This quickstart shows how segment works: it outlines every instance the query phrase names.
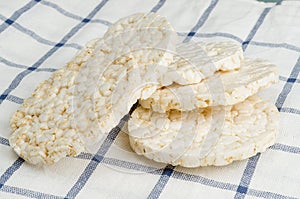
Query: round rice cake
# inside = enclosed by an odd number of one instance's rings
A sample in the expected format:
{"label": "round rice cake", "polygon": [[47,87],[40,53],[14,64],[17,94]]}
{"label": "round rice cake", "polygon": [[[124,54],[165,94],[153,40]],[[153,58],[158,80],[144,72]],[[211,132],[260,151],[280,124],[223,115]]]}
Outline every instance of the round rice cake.
{"label": "round rice cake", "polygon": [[223,105],[223,106],[232,105],[241,102],[247,98],[263,89],[267,88],[278,81],[277,69],[275,65],[271,64],[266,61],[257,59],[254,60],[250,59],[245,59],[242,63],[241,68],[236,70],[225,72],[219,72],[212,76],[196,84],[182,86],[182,85],[175,84],[157,89],[149,98],[138,100],[143,108],[151,108],[153,111],[162,113],[174,109],[184,111],[188,111],[197,108],[206,108],[204,107]]}
{"label": "round rice cake", "polygon": [[228,106],[224,107],[220,106],[194,110],[187,112],[181,112],[174,110],[164,113],[158,113],[142,107],[138,107],[133,113],[128,123],[128,128],[130,143],[133,150],[138,154],[158,162],[187,167],[193,167],[214,165],[217,166],[226,165],[236,160],[242,160],[264,151],[275,142],[276,134],[278,130],[279,116],[277,108],[272,104],[264,101],[256,96],[251,96],[244,101],[232,106]]}

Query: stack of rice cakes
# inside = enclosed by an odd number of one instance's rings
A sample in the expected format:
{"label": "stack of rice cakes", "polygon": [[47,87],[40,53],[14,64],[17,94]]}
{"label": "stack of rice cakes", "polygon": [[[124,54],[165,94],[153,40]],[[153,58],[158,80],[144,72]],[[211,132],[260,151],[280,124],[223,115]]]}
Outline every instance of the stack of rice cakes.
{"label": "stack of rice cakes", "polygon": [[[212,63],[216,65],[214,72],[209,74],[200,73],[200,82],[184,85],[177,82],[169,86],[159,88],[147,99],[139,100],[139,106],[133,113],[128,123],[129,138],[132,149],[138,154],[159,162],[187,167],[194,167],[214,165],[220,166],[229,164],[236,160],[243,160],[264,151],[275,142],[278,126],[279,114],[275,105],[261,99],[256,93],[271,86],[278,81],[277,70],[275,66],[263,60],[244,58],[241,47],[234,43],[228,42],[218,42],[220,43],[197,44],[207,55]],[[190,62],[178,59],[172,64],[180,64],[185,63],[199,72],[197,62]],[[237,49],[231,53],[237,54],[239,59],[231,62],[232,58],[228,49]],[[228,54],[222,57],[215,62],[217,56]],[[195,54],[195,60],[199,55]]]}

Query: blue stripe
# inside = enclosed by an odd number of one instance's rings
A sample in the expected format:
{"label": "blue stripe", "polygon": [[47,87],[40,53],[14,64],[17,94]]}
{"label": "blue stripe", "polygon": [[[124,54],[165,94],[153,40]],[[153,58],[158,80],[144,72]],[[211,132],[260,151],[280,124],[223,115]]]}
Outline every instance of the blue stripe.
{"label": "blue stripe", "polygon": [[99,23],[108,26],[110,26],[112,23],[108,21],[99,19],[94,19],[84,18],[80,16],[76,15],[65,10],[56,4],[55,3],[44,0],[40,3],[46,6],[50,7],[54,9],[65,16],[66,16],[73,19],[80,21],[92,23]]}
{"label": "blue stripe", "polygon": [[[242,39],[236,36],[229,33],[220,32],[217,32],[213,33],[197,33],[194,35],[192,36],[197,37],[202,37],[206,38],[217,37],[223,37],[231,39],[236,41],[240,43],[244,42],[243,41]],[[188,36],[188,33],[184,33],[180,32],[179,34],[178,32],[178,35],[183,36]]]}
{"label": "blue stripe", "polygon": [[194,182],[199,183],[204,185],[221,189],[227,190],[236,191],[238,186],[233,184],[217,181],[200,176],[189,174],[177,171],[174,171],[172,177],[180,180]]}
{"label": "blue stripe", "polygon": [[260,157],[260,154],[257,154],[257,155],[250,158],[249,159],[247,165],[245,169],[239,185],[237,189],[237,190],[236,194],[234,198],[237,199],[244,198],[247,193],[248,189],[249,186],[253,175],[257,164]]}
{"label": "blue stripe", "polygon": [[144,172],[153,174],[160,175],[163,173],[163,169],[157,168],[152,167],[139,164],[126,161],[116,159],[112,158],[105,157],[102,162],[104,164],[116,166],[118,166],[118,167],[132,170],[140,172]]}
{"label": "blue stripe", "polygon": [[[34,32],[20,25],[19,23],[15,22],[11,25],[15,28],[21,32],[29,36],[35,40],[41,43],[46,45],[55,46],[56,44],[55,42],[45,39],[38,35]],[[77,44],[71,43],[73,44],[68,44],[64,45],[67,47],[71,47],[76,49],[80,49],[83,47]],[[0,19],[4,21],[7,19],[2,15],[0,13]]]}
{"label": "blue stripe", "polygon": [[29,198],[44,199],[64,199],[63,197],[52,195],[30,190],[17,187],[12,186],[4,185],[0,191],[13,194],[24,196]]}
{"label": "blue stripe", "polygon": [[83,152],[77,156],[73,157],[76,158],[80,159],[91,160],[94,156],[94,155],[90,153]]}
{"label": "blue stripe", "polygon": [[1,136],[0,137],[0,144],[8,146],[10,146],[9,141],[8,139]]}
{"label": "blue stripe", "polygon": [[287,78],[283,76],[279,75],[279,80],[282,81],[287,81],[288,78]]}
{"label": "blue stripe", "polygon": [[9,179],[14,173],[14,172],[20,168],[24,161],[23,159],[19,158],[12,164],[13,165],[9,167],[0,178],[0,190],[3,186]]}
{"label": "blue stripe", "polygon": [[159,1],[151,10],[151,12],[156,12],[165,4],[166,0],[159,0]]}
{"label": "blue stripe", "polygon": [[249,44],[254,45],[267,47],[276,48],[283,48],[297,52],[300,52],[300,47],[293,45],[285,43],[273,43],[263,42],[251,41],[251,43]]}
{"label": "blue stripe", "polygon": [[[25,65],[17,64],[1,57],[0,58],[0,62],[8,66],[10,66],[16,68],[26,69],[31,68]],[[34,71],[36,72],[54,72],[58,69],[50,68],[39,68]]]}
{"label": "blue stripe", "polygon": [[296,114],[300,114],[300,110],[298,109],[292,108],[282,107],[280,110],[280,112],[283,112]]}
{"label": "blue stripe", "polygon": [[[226,190],[235,191],[240,187],[238,186],[233,184],[221,182],[205,178],[200,176],[188,174],[180,172],[174,171],[173,175],[171,176],[174,178],[186,181],[188,181],[200,183],[208,186]],[[260,191],[261,190],[248,189],[247,192],[248,195],[252,195],[257,196],[261,195],[265,197],[266,198],[276,198],[272,196],[282,196],[284,197],[278,197],[281,198],[289,197],[278,194],[270,192]],[[243,190],[243,188],[240,188],[240,190]]]}
{"label": "blue stripe", "polygon": [[209,38],[218,36],[219,37],[224,37],[229,38],[236,41],[240,43],[244,42],[243,41],[242,39],[229,33],[215,32],[217,33],[199,33],[195,34],[201,37],[204,37]]}
{"label": "blue stripe", "polygon": [[[28,69],[31,68],[25,65],[17,64],[1,57],[0,58],[0,62],[8,66],[14,67],[15,68]],[[54,72],[58,69],[50,68],[39,68],[34,71],[36,72]]]}
{"label": "blue stripe", "polygon": [[262,198],[271,199],[298,199],[300,198],[291,197],[283,195],[277,193],[273,193],[268,191],[258,191],[253,189],[249,189],[248,191],[248,195],[250,195]]}
{"label": "blue stripe", "polygon": [[[281,109],[289,93],[291,92],[294,82],[291,82],[287,81],[284,86],[276,101],[276,104],[275,104],[279,111],[281,111]],[[292,71],[288,79],[294,78],[295,80],[298,77],[300,69],[300,56],[297,61],[295,66],[294,66]]]}
{"label": "blue stripe", "polygon": [[186,38],[185,38],[183,42],[189,42],[191,39],[204,24],[208,18],[212,11],[214,9],[218,2],[218,0],[212,0],[210,4],[199,19],[195,26],[192,29],[188,34]]}
{"label": "blue stripe", "polygon": [[[274,43],[264,42],[250,41],[252,42],[247,44],[258,46],[274,48],[282,48],[290,50],[297,52],[300,52],[300,47],[291,44],[283,43]],[[213,33],[197,33],[194,35],[192,36],[197,37],[208,38],[219,37],[223,37],[231,39],[236,41],[240,43],[243,43],[243,40],[240,38],[232,34],[228,33],[219,32],[215,32]],[[178,32],[178,35],[181,36],[188,36],[188,33],[182,32]]]}
{"label": "blue stripe", "polygon": [[248,45],[251,41],[259,28],[262,24],[265,18],[270,11],[271,9],[271,7],[267,8],[265,8],[260,16],[258,20],[250,32],[246,39],[243,43],[242,46],[244,51],[245,51]]}
{"label": "blue stripe", "polygon": [[24,100],[24,99],[18,97],[13,95],[8,95],[6,99],[9,101],[19,104],[22,104]]}
{"label": "blue stripe", "polygon": [[[4,92],[0,97],[0,104],[2,104],[2,103],[10,93],[13,90],[17,87],[24,78],[25,77],[29,74],[34,71],[46,60],[60,48],[56,46],[54,46],[54,47],[38,60],[32,67],[33,70],[26,70],[17,75],[17,76],[12,82],[10,85]],[[64,44],[76,33],[84,26],[87,24],[83,22],[80,22],[80,23],[71,29],[71,31],[67,33],[59,43],[60,44]],[[105,5],[108,0],[103,0],[87,17],[87,18],[91,18],[95,16],[98,11]]]}
{"label": "blue stripe", "polygon": [[[103,157],[102,163],[104,164],[116,166],[122,168],[133,170],[139,172],[143,172],[150,173],[158,175],[161,175],[163,171],[162,169],[153,167],[147,166],[140,164],[130,162],[113,158],[105,157]],[[90,153],[81,153],[81,154],[75,157],[76,158],[90,160],[92,160],[95,155],[94,155]]]}
{"label": "blue stripe", "polygon": [[296,154],[300,154],[300,147],[286,145],[284,144],[277,143],[275,144],[274,145],[270,147],[270,149],[283,151],[284,152],[292,153]]}
{"label": "blue stripe", "polygon": [[56,71],[58,69],[50,68],[39,68],[34,71],[36,72],[50,72],[51,73]]}
{"label": "blue stripe", "polygon": [[31,1],[24,6],[18,10],[14,12],[12,16],[0,25],[0,33],[1,33],[12,24],[24,13],[36,5],[40,0],[35,0],[37,1]]}
{"label": "blue stripe", "polygon": [[171,165],[167,165],[165,168],[158,181],[147,198],[150,199],[154,199],[159,198],[163,190],[167,184],[171,175],[173,174],[174,170],[175,167]]}
{"label": "blue stripe", "polygon": [[[209,38],[216,37],[223,37],[231,39],[236,41],[240,43],[244,42],[243,41],[242,39],[232,34],[228,33],[218,32],[214,32],[216,33],[196,33],[192,36],[195,37]],[[188,33],[180,32],[178,32],[179,37],[180,36],[189,37]]]}

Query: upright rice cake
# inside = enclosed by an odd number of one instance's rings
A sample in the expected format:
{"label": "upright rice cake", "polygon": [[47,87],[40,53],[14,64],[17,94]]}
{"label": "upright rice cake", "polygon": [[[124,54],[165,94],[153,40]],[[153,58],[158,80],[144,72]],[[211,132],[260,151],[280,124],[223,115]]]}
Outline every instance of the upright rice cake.
{"label": "upright rice cake", "polygon": [[[117,24],[127,20],[130,32],[126,34],[107,34],[104,38],[93,42],[89,45],[64,68],[57,71],[47,80],[38,85],[32,96],[25,100],[17,112],[13,115],[10,123],[12,131],[10,139],[10,144],[18,155],[30,163],[35,164],[51,164],[66,156],[74,156],[83,151],[87,140],[94,141],[112,129],[129,110],[133,103],[144,95],[148,97],[157,88],[157,84],[142,85],[134,95],[125,95],[120,101],[121,92],[132,91],[134,87],[133,82],[138,79],[152,82],[156,81],[158,75],[149,75],[158,68],[155,74],[160,74],[159,67],[147,67],[151,65],[168,65],[173,62],[173,55],[166,52],[175,50],[176,38],[170,34],[173,29],[166,19],[155,14],[156,13],[134,15],[121,20]],[[117,25],[109,27],[108,32],[112,32]],[[124,82],[116,87],[118,79]],[[156,47],[163,50],[152,51]],[[135,67],[132,73],[128,72]],[[149,30],[142,29],[145,28],[153,28]]]}
{"label": "upright rice cake", "polygon": [[164,113],[159,113],[139,107],[134,111],[128,123],[129,138],[132,149],[137,153],[155,161],[175,165],[180,165],[186,167],[193,167],[213,165],[219,166],[228,164],[236,160],[242,160],[264,151],[270,146],[274,144],[278,127],[278,118],[279,114],[276,108],[273,104],[263,101],[258,96],[251,96],[244,101],[235,105],[226,107],[220,106],[197,109],[187,112],[180,112],[175,110]]}
{"label": "upright rice cake", "polygon": [[84,151],[84,144],[82,140],[71,122],[73,112],[72,103],[74,84],[74,80],[80,69],[90,57],[94,55],[94,49],[96,42],[96,40],[89,42],[64,68],[58,70],[52,74],[51,78],[40,83],[30,97],[25,99],[23,103],[11,118],[10,123],[12,134],[9,140],[11,146],[20,157],[33,164],[50,164],[56,162],[66,156],[74,156]]}

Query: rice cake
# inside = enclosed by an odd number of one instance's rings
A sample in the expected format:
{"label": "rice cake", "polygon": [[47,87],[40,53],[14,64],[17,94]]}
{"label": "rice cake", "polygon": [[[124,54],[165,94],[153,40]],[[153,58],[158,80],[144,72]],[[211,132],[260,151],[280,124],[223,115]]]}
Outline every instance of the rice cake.
{"label": "rice cake", "polygon": [[[272,104],[264,101],[256,96],[251,96],[244,101],[235,105],[226,107],[220,106],[197,109],[187,112],[181,112],[174,110],[164,113],[157,113],[139,106],[133,113],[128,123],[129,138],[132,149],[138,154],[159,162],[187,167],[193,167],[215,165],[217,166],[226,165],[236,160],[242,160],[250,157],[260,152],[264,152],[268,147],[274,144],[278,127],[278,123],[279,114],[277,108]],[[218,124],[220,128],[216,128]]]}
{"label": "rice cake", "polygon": [[[138,62],[145,64],[144,69],[151,59],[154,64],[169,64],[173,61],[172,57],[161,51],[154,52],[150,49],[142,49],[145,45],[156,47],[169,47],[175,46],[172,36],[168,35],[169,31],[172,31],[172,26],[163,18],[154,13],[140,15],[145,20],[137,24],[131,22],[131,29],[135,30],[139,27],[152,27],[154,30],[149,32],[154,34],[148,37],[148,31],[133,32],[125,37],[131,41],[125,41],[124,35],[109,36],[93,41],[88,45],[65,67],[57,71],[47,80],[38,85],[31,97],[25,100],[19,109],[12,117],[10,123],[12,134],[9,140],[11,146],[20,157],[33,164],[52,164],[58,161],[65,156],[75,156],[85,150],[86,141],[85,138],[96,141],[98,137],[102,136],[110,131],[128,111],[123,109],[116,119],[111,117],[110,110],[105,112],[106,106],[101,103],[111,97],[109,88],[106,83],[110,83],[117,80],[113,78],[117,69],[123,68],[127,69]],[[101,73],[106,80],[99,85],[98,93],[90,89],[98,83],[98,79]],[[142,50],[137,53],[130,53],[135,47]],[[105,67],[111,62],[120,67]],[[121,54],[129,49],[129,53],[127,57]],[[123,100],[116,103],[124,104]],[[143,75],[148,71],[144,71],[140,74]],[[131,62],[126,61],[129,56]],[[125,45],[123,44],[132,44],[132,46]],[[100,121],[100,130],[99,128],[98,121]],[[148,88],[144,88],[146,93]]]}

